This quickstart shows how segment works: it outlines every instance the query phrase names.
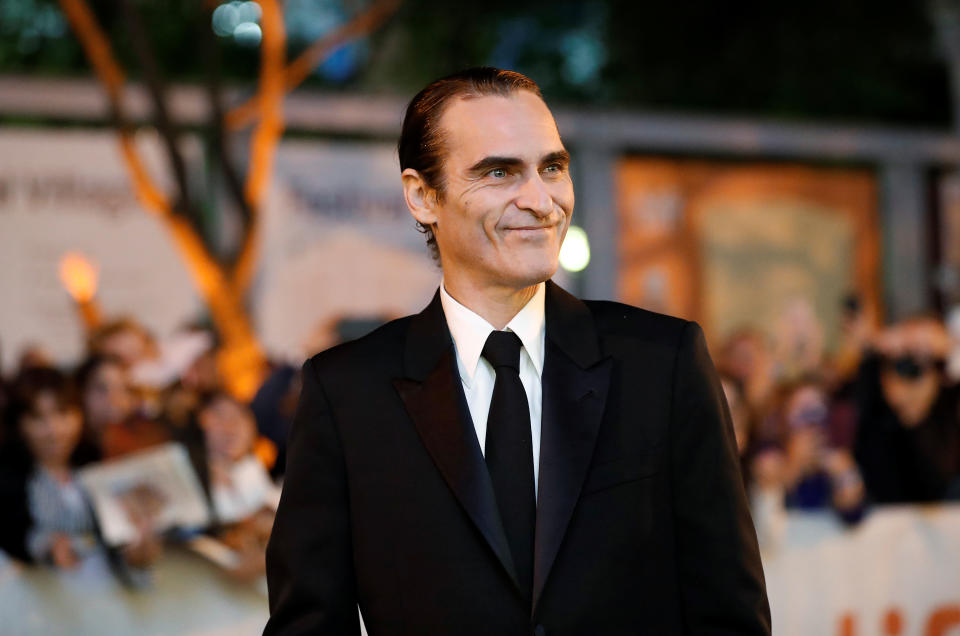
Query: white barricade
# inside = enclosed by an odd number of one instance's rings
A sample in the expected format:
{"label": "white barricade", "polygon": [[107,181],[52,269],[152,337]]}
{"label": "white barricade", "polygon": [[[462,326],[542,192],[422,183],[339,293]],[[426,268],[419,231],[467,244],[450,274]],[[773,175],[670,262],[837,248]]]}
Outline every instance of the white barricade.
{"label": "white barricade", "polygon": [[[875,508],[860,525],[847,530],[829,514],[791,514],[780,529],[777,545],[768,544],[762,553],[773,618],[774,633],[778,636],[960,636],[960,506]],[[44,568],[22,568],[0,561],[0,616],[4,616],[0,633],[14,635],[63,633],[66,628],[72,634],[191,634],[199,636],[260,634],[267,617],[265,586],[235,584],[202,557],[171,547],[155,568],[153,587],[138,592],[123,589],[100,559],[87,560],[78,571],[57,572]]]}
{"label": "white barricade", "polygon": [[947,506],[878,508],[871,511],[863,522],[851,529],[846,529],[831,515],[791,514],[787,519],[779,545],[765,548],[763,554],[765,575],[771,604],[774,633],[778,636],[960,636],[960,505]]}

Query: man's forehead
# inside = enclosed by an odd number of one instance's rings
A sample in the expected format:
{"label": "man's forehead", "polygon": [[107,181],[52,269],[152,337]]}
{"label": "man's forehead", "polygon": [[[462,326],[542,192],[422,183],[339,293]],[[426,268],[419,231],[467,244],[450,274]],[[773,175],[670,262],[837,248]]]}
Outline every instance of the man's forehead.
{"label": "man's forehead", "polygon": [[488,155],[509,156],[527,159],[534,159],[546,154],[562,150],[563,146],[552,114],[541,98],[529,91],[519,91],[506,96],[495,95],[456,99],[444,112],[439,123],[444,134],[446,152],[449,159],[460,154],[465,161],[478,159]]}

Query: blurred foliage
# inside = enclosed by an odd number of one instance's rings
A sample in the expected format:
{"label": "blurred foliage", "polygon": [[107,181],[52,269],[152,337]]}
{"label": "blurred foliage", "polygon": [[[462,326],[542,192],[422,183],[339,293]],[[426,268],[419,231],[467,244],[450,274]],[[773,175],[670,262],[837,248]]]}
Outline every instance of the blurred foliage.
{"label": "blurred foliage", "polygon": [[[469,65],[489,64],[517,69],[537,79],[550,99],[570,104],[747,114],[791,118],[842,119],[910,124],[949,125],[951,112],[946,66],[940,55],[925,3],[894,0],[809,0],[799,3],[689,1],[656,4],[632,0],[525,2],[490,0],[480,3],[452,3],[447,0],[408,0],[389,24],[366,41],[343,48],[306,83],[327,90],[358,90],[409,95],[430,80]],[[0,15],[0,73],[76,74],[89,72],[80,50],[66,27],[55,0],[1,0]],[[200,82],[204,70],[198,59],[198,30],[211,28],[198,0],[140,0],[139,5],[152,34],[152,42],[168,78]],[[369,0],[286,0],[286,9],[291,57],[310,42],[369,4]],[[115,0],[90,0],[131,77],[138,71],[119,9]],[[221,36],[223,76],[236,83],[253,82],[257,71],[257,50]]]}

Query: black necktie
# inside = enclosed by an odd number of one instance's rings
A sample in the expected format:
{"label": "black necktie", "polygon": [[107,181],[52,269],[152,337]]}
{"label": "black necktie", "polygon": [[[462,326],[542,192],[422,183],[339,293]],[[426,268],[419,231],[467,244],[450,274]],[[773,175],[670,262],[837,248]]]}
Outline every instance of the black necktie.
{"label": "black necktie", "polygon": [[533,555],[536,509],[536,503],[530,414],[525,391],[519,376],[519,362],[522,343],[514,332],[494,331],[489,335],[481,354],[495,369],[496,377],[488,416],[485,446],[485,458],[492,481],[498,506],[521,586],[528,598],[532,596]]}

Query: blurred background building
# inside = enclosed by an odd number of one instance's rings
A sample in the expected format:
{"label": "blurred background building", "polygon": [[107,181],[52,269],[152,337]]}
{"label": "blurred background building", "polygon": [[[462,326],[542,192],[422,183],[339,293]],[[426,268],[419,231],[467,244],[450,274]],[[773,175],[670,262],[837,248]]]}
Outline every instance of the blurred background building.
{"label": "blurred background building", "polygon": [[[0,616],[24,606],[18,633],[43,633],[69,619],[72,604],[106,593],[99,616],[130,633],[258,633],[266,612],[256,565],[272,496],[257,465],[279,483],[300,364],[306,356],[427,304],[441,276],[403,204],[395,146],[405,102],[428,81],[467,66],[493,65],[525,72],[541,85],[572,156],[577,205],[556,280],[578,296],[614,299],[700,322],[728,394],[764,554],[777,634],[960,634],[960,512],[952,502],[960,492],[960,2],[813,1],[786,6],[774,3],[488,2],[458,5],[432,0],[176,0],[1,0],[0,19],[0,354],[8,468],[14,442],[34,451],[20,415],[41,409],[43,391],[57,396],[55,413],[79,408],[93,455],[60,460],[64,471],[170,443],[186,449],[217,523],[202,530],[216,545],[153,528],[137,541],[108,547],[125,579],[143,589],[136,598],[119,595],[106,569],[93,566],[64,595],[48,570],[11,565],[0,581]],[[38,514],[22,496],[42,462],[37,452],[8,489],[35,530]],[[233,575],[229,585],[175,548],[157,554],[157,543],[191,545]],[[49,546],[13,555],[24,538],[14,532],[3,546],[16,558],[64,565]],[[58,371],[79,395],[73,400],[37,368]],[[186,603],[191,580],[198,591],[195,613],[170,612]],[[77,628],[95,634],[103,624],[93,619]]]}

